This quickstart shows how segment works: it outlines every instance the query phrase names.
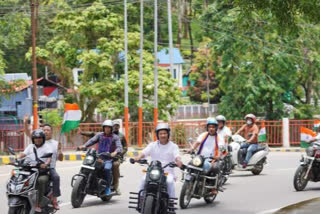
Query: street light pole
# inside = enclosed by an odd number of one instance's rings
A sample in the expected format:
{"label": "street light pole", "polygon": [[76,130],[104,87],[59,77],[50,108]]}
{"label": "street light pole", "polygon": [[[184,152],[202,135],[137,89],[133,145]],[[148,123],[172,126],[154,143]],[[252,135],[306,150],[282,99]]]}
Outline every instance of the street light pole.
{"label": "street light pole", "polygon": [[208,48],[208,44],[206,47],[206,56],[207,60],[206,64],[206,68],[207,82],[206,80],[207,84],[207,94],[208,106],[207,110],[208,108],[208,115],[211,116],[211,112],[209,111],[210,107],[210,93],[209,89],[210,91],[209,82],[209,63]]}
{"label": "street light pole", "polygon": [[128,56],[127,58],[128,50],[128,41],[127,34],[128,30],[127,23],[127,0],[124,0],[124,22],[125,34],[124,38],[125,54],[125,107],[124,111],[125,127],[125,136],[128,143],[129,141],[129,117],[128,98]]}
{"label": "street light pole", "polygon": [[143,15],[144,9],[143,0],[139,0],[141,1],[140,4],[140,55],[139,74],[139,107],[138,111],[139,123],[138,143],[139,147],[142,147],[142,134],[143,114],[142,110],[143,104],[143,36],[144,32],[143,23]]}
{"label": "street light pole", "polygon": [[[156,0],[154,0],[154,58],[155,56],[154,63],[154,127],[158,126],[157,125],[158,119],[158,61],[157,57],[158,45],[157,47],[158,39],[158,1]],[[154,140],[156,140],[156,136],[154,136]]]}
{"label": "street light pole", "polygon": [[170,64],[170,72],[172,76],[173,74],[173,46],[172,25],[172,21],[171,12],[172,14],[171,7],[171,0],[167,0],[168,17],[168,23],[169,39],[169,48]]}
{"label": "street light pole", "polygon": [[35,10],[36,11],[38,6],[38,2],[33,1],[35,0],[30,0],[31,16],[32,39],[32,62],[33,66],[32,70],[33,88],[33,129],[37,129],[38,127],[38,100],[37,81],[37,70],[36,51],[36,19],[37,19]]}

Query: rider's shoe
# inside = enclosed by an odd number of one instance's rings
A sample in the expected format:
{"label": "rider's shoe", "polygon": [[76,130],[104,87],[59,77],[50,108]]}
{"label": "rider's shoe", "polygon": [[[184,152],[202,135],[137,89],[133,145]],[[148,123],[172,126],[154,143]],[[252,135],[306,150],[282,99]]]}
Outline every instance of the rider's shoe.
{"label": "rider's shoe", "polygon": [[42,210],[38,204],[35,209],[35,212],[40,213],[42,212]]}
{"label": "rider's shoe", "polygon": [[111,189],[110,188],[106,188],[105,192],[105,196],[106,194],[107,196],[111,194]]}
{"label": "rider's shoe", "polygon": [[52,202],[54,209],[59,210],[60,208],[58,204],[57,199],[58,198],[54,197]]}
{"label": "rider's shoe", "polygon": [[242,166],[244,169],[246,168],[248,164],[247,163],[243,163]]}

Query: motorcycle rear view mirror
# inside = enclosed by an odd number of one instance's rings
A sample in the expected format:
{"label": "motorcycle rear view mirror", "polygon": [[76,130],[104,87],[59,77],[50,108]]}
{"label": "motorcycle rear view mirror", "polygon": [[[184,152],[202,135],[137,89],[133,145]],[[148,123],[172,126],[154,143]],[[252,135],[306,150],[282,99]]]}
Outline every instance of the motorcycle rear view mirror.
{"label": "motorcycle rear view mirror", "polygon": [[52,157],[53,153],[47,153],[42,156],[40,157],[43,158],[48,158]]}
{"label": "motorcycle rear view mirror", "polygon": [[15,155],[15,152],[13,148],[9,147],[8,146],[8,150],[10,154]]}

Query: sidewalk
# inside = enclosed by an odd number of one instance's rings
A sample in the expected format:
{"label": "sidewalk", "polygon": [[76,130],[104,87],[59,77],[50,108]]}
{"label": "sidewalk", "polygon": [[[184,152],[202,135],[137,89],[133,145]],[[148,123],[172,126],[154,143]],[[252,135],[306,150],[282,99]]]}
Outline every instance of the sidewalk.
{"label": "sidewalk", "polygon": [[[64,161],[76,161],[83,160],[85,155],[85,152],[77,152],[71,151],[67,151],[65,152],[64,153]],[[294,148],[270,148],[270,152],[299,152],[304,153],[305,151],[305,149],[299,148],[298,147],[296,148],[292,147]],[[142,149],[138,148],[130,147],[127,153],[127,157],[133,157],[137,156],[141,153]],[[0,156],[0,165],[5,164],[7,164],[14,161],[14,156],[10,156]]]}

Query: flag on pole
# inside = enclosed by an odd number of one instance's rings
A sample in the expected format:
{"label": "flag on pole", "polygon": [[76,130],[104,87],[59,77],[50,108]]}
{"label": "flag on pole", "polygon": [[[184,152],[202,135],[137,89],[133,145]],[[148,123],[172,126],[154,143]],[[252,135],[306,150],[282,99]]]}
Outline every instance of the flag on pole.
{"label": "flag on pole", "polygon": [[316,120],[315,122],[314,120],[314,126],[313,130],[316,131],[317,131],[320,126],[320,120]]}
{"label": "flag on pole", "polygon": [[300,133],[301,139],[301,146],[302,148],[306,148],[310,146],[309,141],[310,140],[317,135],[317,134],[310,129],[303,127],[301,127],[301,135]]}
{"label": "flag on pole", "polygon": [[62,126],[61,133],[69,132],[69,131],[74,129],[78,127],[81,119],[82,114],[77,104],[73,104],[67,103],[65,105],[65,109],[63,125]]}
{"label": "flag on pole", "polygon": [[259,132],[258,138],[258,142],[265,142],[267,141],[267,137],[265,124],[266,123],[262,122],[261,128]]}

